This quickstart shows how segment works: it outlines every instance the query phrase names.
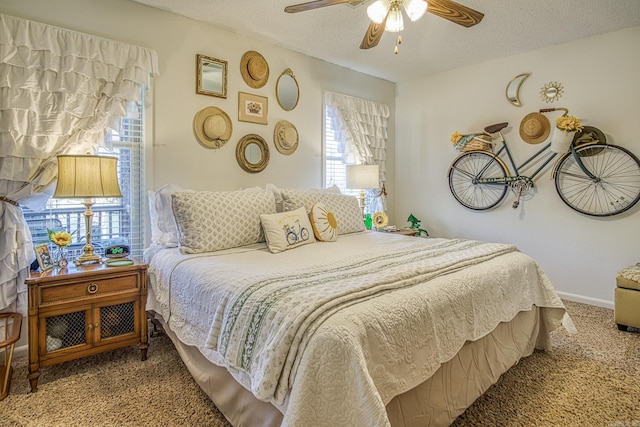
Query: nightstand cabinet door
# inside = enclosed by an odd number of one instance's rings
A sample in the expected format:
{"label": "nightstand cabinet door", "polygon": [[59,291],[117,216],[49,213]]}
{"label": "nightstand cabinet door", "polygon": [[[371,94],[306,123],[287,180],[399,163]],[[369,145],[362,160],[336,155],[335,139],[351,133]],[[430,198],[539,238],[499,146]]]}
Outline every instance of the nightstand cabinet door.
{"label": "nightstand cabinet door", "polygon": [[94,345],[104,345],[116,340],[120,342],[129,338],[135,341],[140,337],[140,312],[138,300],[133,300],[116,304],[102,305],[96,306],[93,313],[93,328],[89,328],[93,335]]}
{"label": "nightstand cabinet door", "polygon": [[91,305],[83,307],[74,307],[73,311],[65,310],[56,310],[39,316],[38,339],[38,345],[40,360],[45,361],[50,358],[62,356],[66,353],[70,353],[80,351],[91,348],[92,345],[90,331],[92,312]]}

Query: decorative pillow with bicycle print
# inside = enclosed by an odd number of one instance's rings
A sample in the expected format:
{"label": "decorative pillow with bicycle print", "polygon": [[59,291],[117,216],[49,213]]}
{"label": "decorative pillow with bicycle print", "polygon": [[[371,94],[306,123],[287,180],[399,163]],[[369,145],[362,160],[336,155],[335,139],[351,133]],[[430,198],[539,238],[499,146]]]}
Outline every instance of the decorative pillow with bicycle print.
{"label": "decorative pillow with bicycle print", "polygon": [[277,253],[290,249],[305,245],[316,241],[312,227],[308,216],[304,207],[301,207],[296,210],[273,214],[261,214],[260,218],[266,241],[270,252]]}

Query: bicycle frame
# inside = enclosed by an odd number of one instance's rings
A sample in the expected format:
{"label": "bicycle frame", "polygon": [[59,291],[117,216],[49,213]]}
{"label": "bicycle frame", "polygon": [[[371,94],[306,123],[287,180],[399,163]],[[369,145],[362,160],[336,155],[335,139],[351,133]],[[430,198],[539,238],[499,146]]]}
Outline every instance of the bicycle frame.
{"label": "bicycle frame", "polygon": [[530,157],[520,165],[516,165],[513,156],[501,131],[498,131],[502,145],[500,149],[495,153],[491,153],[495,158],[500,159],[501,152],[505,152],[516,175],[509,174],[511,175],[505,177],[485,178],[480,178],[485,171],[489,166],[489,164],[484,168],[480,172],[476,178],[476,183],[493,184],[501,184],[499,185],[509,184],[520,179],[524,179],[532,183],[534,178],[558,155],[554,151],[530,176],[521,175],[519,171],[531,162],[536,159],[550,147],[552,143],[549,143]]}
{"label": "bicycle frame", "polygon": [[[520,165],[516,165],[512,154],[504,137],[500,130],[498,132],[502,146],[496,153],[491,153],[493,156],[504,164],[500,155],[502,152],[506,153],[510,163],[514,170],[515,174],[504,177],[486,178],[480,178],[485,171],[489,166],[489,164],[483,168],[475,179],[475,182],[487,184],[498,184],[502,185],[511,183],[521,179],[524,179],[533,184],[534,178],[559,154],[553,151],[544,162],[530,176],[520,175],[520,170],[537,158],[551,146],[551,141],[542,148],[531,156]],[[576,153],[576,146],[572,143],[569,151],[561,156],[556,162],[552,170],[552,177],[555,177],[560,161],[569,155],[573,155],[578,165],[589,178],[596,180],[597,178],[586,167],[583,163],[580,157]],[[578,147],[594,143],[589,142],[584,144],[580,144]]]}

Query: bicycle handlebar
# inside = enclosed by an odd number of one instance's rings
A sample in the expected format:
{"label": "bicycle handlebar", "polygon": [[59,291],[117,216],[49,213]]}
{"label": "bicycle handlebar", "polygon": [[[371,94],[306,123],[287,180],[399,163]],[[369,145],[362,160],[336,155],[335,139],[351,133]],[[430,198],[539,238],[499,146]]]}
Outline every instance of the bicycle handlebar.
{"label": "bicycle handlebar", "polygon": [[540,109],[539,112],[542,113],[551,112],[555,111],[560,110],[564,111],[563,116],[565,116],[568,114],[568,110],[567,108],[559,107],[557,108],[550,108]]}

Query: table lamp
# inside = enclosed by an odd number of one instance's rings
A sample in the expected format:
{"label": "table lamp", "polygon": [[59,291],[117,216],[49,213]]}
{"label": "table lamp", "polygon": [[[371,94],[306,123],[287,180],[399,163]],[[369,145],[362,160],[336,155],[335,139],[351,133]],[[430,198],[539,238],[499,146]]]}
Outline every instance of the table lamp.
{"label": "table lamp", "polygon": [[57,186],[53,198],[82,198],[86,207],[84,214],[86,231],[86,243],[83,248],[83,253],[76,261],[76,265],[81,265],[87,263],[102,263],[101,257],[94,253],[94,247],[91,241],[91,230],[93,213],[91,209],[93,202],[92,198],[117,197],[122,197],[117,176],[117,158],[91,155],[59,155],[58,160],[58,177]]}
{"label": "table lamp", "polygon": [[365,212],[365,189],[370,189],[379,188],[379,165],[346,165],[346,187],[350,189],[360,189],[360,204],[364,218]]}

